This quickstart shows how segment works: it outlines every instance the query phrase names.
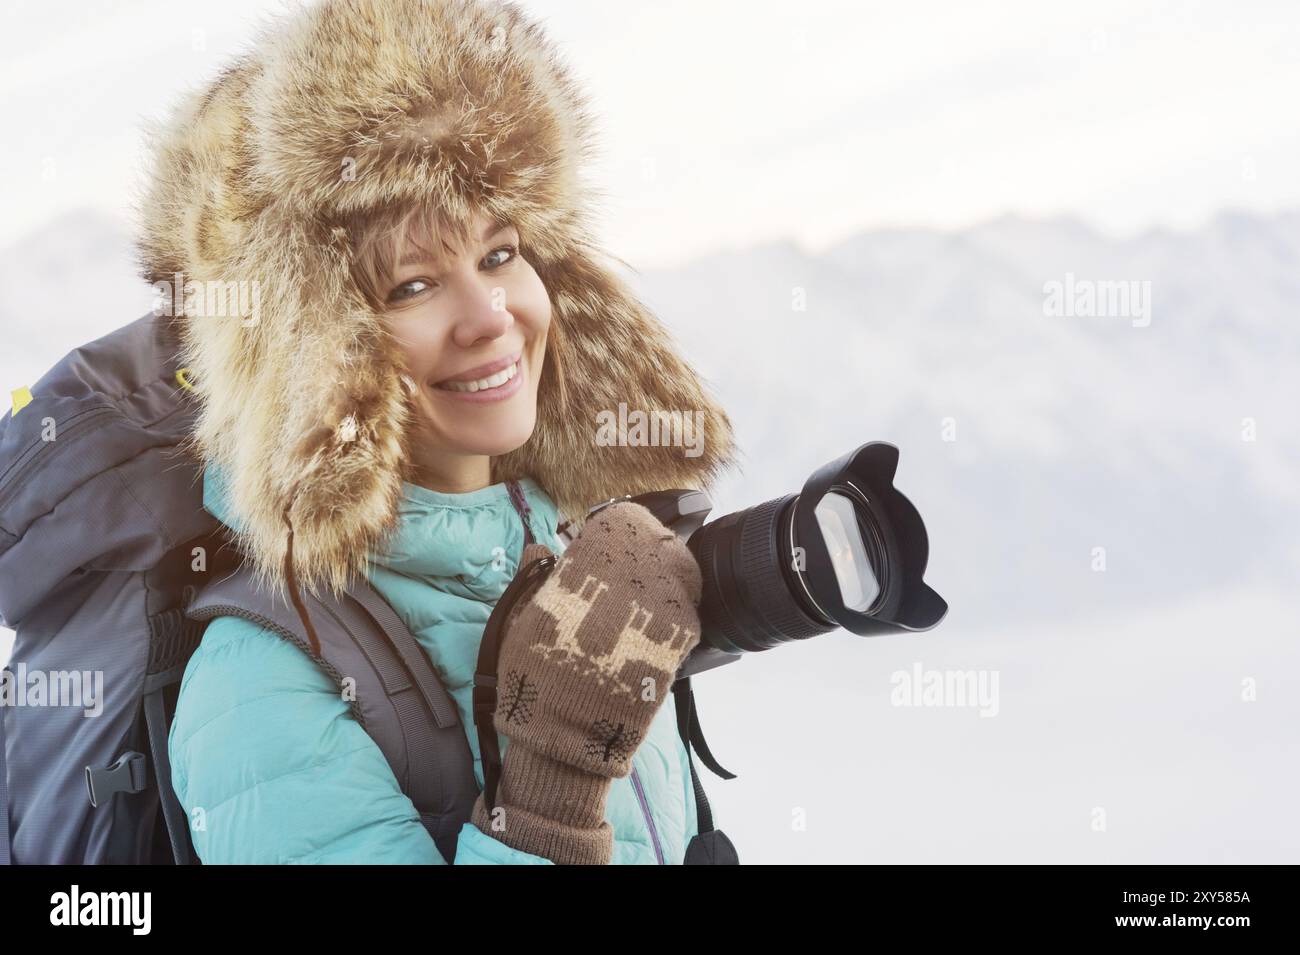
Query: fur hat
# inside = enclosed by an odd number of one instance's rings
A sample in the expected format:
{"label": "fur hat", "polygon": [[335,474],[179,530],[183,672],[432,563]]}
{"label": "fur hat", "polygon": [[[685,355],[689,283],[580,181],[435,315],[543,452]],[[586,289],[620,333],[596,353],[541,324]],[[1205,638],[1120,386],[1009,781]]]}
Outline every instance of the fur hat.
{"label": "fur hat", "polygon": [[[182,349],[201,407],[191,445],[201,461],[222,467],[240,525],[240,545],[265,580],[340,588],[396,522],[412,418],[399,350],[350,277],[354,242],[343,223],[370,211],[432,201],[449,223],[468,223],[477,212],[516,223],[522,251],[550,293],[552,313],[535,430],[525,446],[491,461],[493,481],[533,477],[569,518],[610,497],[670,487],[706,488],[734,458],[731,424],[659,323],[602,261],[590,238],[589,188],[579,177],[595,142],[588,104],[539,26],[510,4],[469,0],[326,0],[271,24],[254,46],[154,131],[153,167],[141,202],[140,263],[147,282],[256,282],[259,300],[256,321],[191,315],[181,322]],[[689,457],[682,447],[597,444],[597,414],[618,411],[620,404],[643,411],[702,415],[703,452]]]}

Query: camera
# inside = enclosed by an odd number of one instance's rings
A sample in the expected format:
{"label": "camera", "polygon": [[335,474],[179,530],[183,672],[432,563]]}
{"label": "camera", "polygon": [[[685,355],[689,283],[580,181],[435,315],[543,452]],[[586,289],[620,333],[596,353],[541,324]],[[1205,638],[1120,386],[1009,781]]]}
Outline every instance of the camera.
{"label": "camera", "polygon": [[926,631],[936,626],[948,612],[945,600],[923,580],[928,558],[928,537],[918,510],[893,486],[900,451],[887,442],[870,442],[815,470],[799,491],[706,522],[714,503],[703,491],[676,489],[610,499],[590,509],[588,517],[615,503],[628,500],[644,506],[684,540],[700,565],[703,587],[700,606],[701,639],[677,675],[688,676],[730,662],[739,654],[766,650],[842,628],[859,635]]}

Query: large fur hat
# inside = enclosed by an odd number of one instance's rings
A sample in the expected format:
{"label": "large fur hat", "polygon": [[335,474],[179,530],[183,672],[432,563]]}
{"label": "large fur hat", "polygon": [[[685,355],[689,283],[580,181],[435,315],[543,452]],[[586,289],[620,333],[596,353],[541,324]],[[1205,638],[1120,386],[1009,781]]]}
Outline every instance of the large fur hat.
{"label": "large fur hat", "polygon": [[[265,579],[340,587],[396,521],[412,411],[400,379],[401,355],[350,277],[353,238],[341,224],[359,213],[432,200],[449,223],[467,223],[476,211],[515,222],[521,231],[521,251],[550,292],[552,315],[535,432],[525,446],[492,461],[494,482],[531,475],[569,517],[581,518],[592,504],[622,494],[672,487],[706,488],[734,458],[731,425],[658,321],[602,262],[590,238],[589,190],[580,168],[593,149],[593,123],[586,101],[538,25],[510,4],[463,0],[326,0],[270,25],[253,48],[204,90],[191,94],[154,133],[154,164],[141,203],[140,261],[148,282],[258,282],[258,320],[191,315],[182,322],[183,357],[202,405],[193,441],[194,453],[224,470],[244,549]],[[693,457],[682,447],[597,443],[597,415],[627,409],[703,415],[703,452]]]}

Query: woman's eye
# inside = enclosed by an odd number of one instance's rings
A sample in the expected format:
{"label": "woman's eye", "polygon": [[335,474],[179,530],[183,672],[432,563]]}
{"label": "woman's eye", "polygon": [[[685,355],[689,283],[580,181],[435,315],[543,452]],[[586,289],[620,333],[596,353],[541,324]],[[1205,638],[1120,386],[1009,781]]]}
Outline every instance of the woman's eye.
{"label": "woman's eye", "polygon": [[388,303],[393,304],[408,299],[424,291],[431,286],[429,282],[423,279],[418,279],[405,282],[395,287],[388,297]]}
{"label": "woman's eye", "polygon": [[487,268],[492,269],[500,268],[511,261],[518,253],[517,247],[510,245],[506,245],[493,250],[483,259],[484,263],[490,263],[498,253],[509,253],[506,258],[498,260],[493,264],[487,265]]}
{"label": "woman's eye", "polygon": [[[434,287],[436,283],[426,279],[415,279],[400,284],[391,291],[387,299],[388,304],[397,304],[410,299]],[[515,245],[506,245],[493,250],[480,263],[488,270],[497,270],[510,263],[519,254]]]}

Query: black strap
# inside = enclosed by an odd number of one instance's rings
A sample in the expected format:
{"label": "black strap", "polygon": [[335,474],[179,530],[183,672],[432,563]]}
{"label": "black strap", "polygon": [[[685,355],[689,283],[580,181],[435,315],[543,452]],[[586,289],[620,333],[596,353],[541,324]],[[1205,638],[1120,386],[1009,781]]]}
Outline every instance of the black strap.
{"label": "black strap", "polygon": [[174,791],[168,749],[168,729],[165,714],[164,686],[159,685],[144,695],[144,713],[160,802],[172,850],[174,860],[177,865],[190,865],[194,863],[193,849],[189,834],[187,817]]}
{"label": "black strap", "polygon": [[181,683],[187,663],[202,640],[204,626],[186,618],[181,607],[167,609],[151,616],[149,620],[151,638],[149,664],[142,691],[142,706],[152,761],[153,772],[174,861],[179,865],[192,865],[196,861],[190,836],[188,818],[175,793],[168,749],[169,725],[166,710],[166,690]]}
{"label": "black strap", "polygon": [[[534,579],[555,562],[555,558],[540,558],[528,567],[520,567],[493,609],[483,634],[476,666],[473,694],[473,715],[480,746],[480,756],[484,779],[485,804],[489,810],[495,808],[495,798],[501,770],[501,754],[494,724],[494,715],[497,703],[497,674],[502,628],[511,610]],[[530,524],[531,509],[518,481],[507,481],[508,496],[522,523],[526,548],[535,541]]]}
{"label": "black strap", "polygon": [[[695,768],[691,750],[689,723],[689,712],[691,697],[688,680],[684,679],[674,685],[674,698],[677,714],[678,729],[687,753],[689,770],[697,808],[697,829],[700,834],[714,830],[710,805]],[[677,689],[687,683],[684,691]]]}
{"label": "black strap", "polygon": [[687,846],[683,864],[739,864],[739,858],[734,846],[724,832],[715,828],[708,800],[695,768],[691,753],[692,745],[699,751],[702,760],[715,774],[727,779],[736,777],[721,767],[713,757],[704,739],[699,721],[689,677],[682,677],[673,686],[678,729],[686,749],[689,769],[697,807],[697,834]]}
{"label": "black strap", "polygon": [[705,766],[716,775],[724,779],[738,778],[719,764],[711,752],[703,734],[689,677],[682,677],[674,686],[679,732],[689,751],[692,745]]}
{"label": "black strap", "polygon": [[[454,702],[449,696],[430,659],[406,624],[368,581],[355,578],[348,588],[348,594],[369,616],[379,629],[379,634],[387,640],[387,644],[399,657],[433,715],[436,726],[440,729],[459,727],[460,721]],[[357,642],[368,635],[363,631],[349,628],[349,635]],[[378,646],[367,644],[371,649],[370,658],[376,661]]]}
{"label": "black strap", "polygon": [[716,829],[698,834],[688,844],[683,861],[683,865],[740,865],[737,850],[723,831]]}
{"label": "black strap", "polygon": [[712,772],[724,779],[736,778],[735,774],[731,773],[720,766],[712,755],[703,736],[699,721],[689,676],[677,680],[673,687],[678,732],[686,748],[690,772],[697,805],[698,831],[704,833],[714,830],[711,812],[706,795],[698,776],[691,753],[693,747],[699,752],[701,759]]}
{"label": "black strap", "polygon": [[538,558],[518,571],[495,606],[484,629],[477,661],[472,699],[474,720],[480,745],[480,755],[484,779],[485,805],[489,811],[495,808],[495,798],[501,770],[501,755],[494,722],[497,699],[497,670],[504,624],[514,606],[526,596],[531,587],[542,579],[547,571],[558,562],[558,557],[553,554]]}

